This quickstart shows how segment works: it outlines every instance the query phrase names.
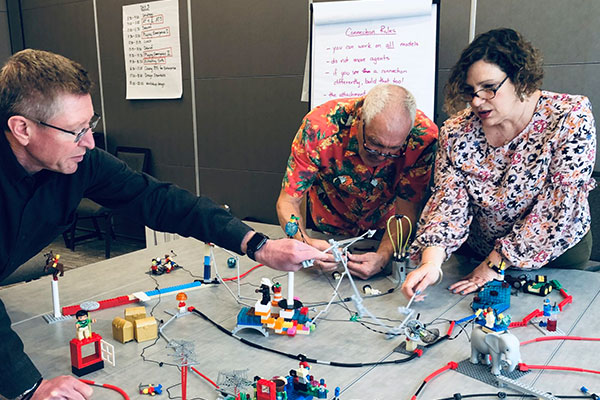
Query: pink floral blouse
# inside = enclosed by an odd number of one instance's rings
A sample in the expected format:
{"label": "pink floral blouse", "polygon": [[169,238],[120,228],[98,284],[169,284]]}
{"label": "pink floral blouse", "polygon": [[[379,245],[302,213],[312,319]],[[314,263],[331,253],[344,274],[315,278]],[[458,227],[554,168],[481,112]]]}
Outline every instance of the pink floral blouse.
{"label": "pink floral blouse", "polygon": [[476,251],[485,257],[495,248],[514,268],[537,269],[558,257],[581,240],[589,229],[591,220],[587,198],[589,191],[595,187],[595,181],[591,176],[595,160],[596,134],[591,104],[588,97],[542,91],[532,119],[520,134],[504,146],[493,147],[486,141],[480,119],[469,109],[465,109],[446,121],[440,133],[434,172],[434,188],[419,221],[417,236],[411,248],[411,258],[418,261],[422,250],[429,246],[440,246],[445,248],[448,257],[466,241]]}

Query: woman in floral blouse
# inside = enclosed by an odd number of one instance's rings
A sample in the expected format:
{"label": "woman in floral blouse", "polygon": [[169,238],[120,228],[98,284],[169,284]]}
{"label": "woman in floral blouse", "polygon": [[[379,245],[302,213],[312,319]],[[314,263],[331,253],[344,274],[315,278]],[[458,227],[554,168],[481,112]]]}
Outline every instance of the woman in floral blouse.
{"label": "woman in floral blouse", "polygon": [[454,293],[467,294],[479,289],[485,282],[500,278],[505,268],[538,269],[544,266],[567,268],[584,268],[591,251],[590,215],[587,196],[596,183],[591,177],[595,159],[596,135],[590,100],[585,96],[562,94],[541,90],[543,74],[541,53],[513,29],[496,29],[480,35],[465,49],[452,71],[446,87],[445,109],[452,115],[441,129],[435,167],[433,192],[421,216],[416,239],[411,247],[411,258],[420,264],[418,268],[409,274],[402,288],[407,298],[442,279],[441,265],[455,251],[485,258],[468,276],[449,287]]}

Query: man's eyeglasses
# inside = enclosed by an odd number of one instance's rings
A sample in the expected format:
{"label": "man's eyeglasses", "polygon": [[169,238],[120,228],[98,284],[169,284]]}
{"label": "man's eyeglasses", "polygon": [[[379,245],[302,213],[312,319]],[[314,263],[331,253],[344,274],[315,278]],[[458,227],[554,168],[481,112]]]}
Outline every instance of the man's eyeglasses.
{"label": "man's eyeglasses", "polygon": [[374,149],[368,147],[366,140],[366,135],[365,131],[366,127],[366,121],[365,123],[363,119],[362,129],[363,131],[363,146],[367,153],[368,153],[374,156],[388,158],[394,159],[400,157],[400,154],[384,153]]}
{"label": "man's eyeglasses", "polygon": [[81,131],[77,132],[70,131],[53,125],[47,123],[39,120],[33,119],[32,120],[44,126],[58,130],[75,136],[74,143],[78,143],[85,134],[90,130],[94,130],[101,118],[101,115],[94,113],[94,115],[90,121],[88,127],[83,128]]}
{"label": "man's eyeglasses", "polygon": [[507,75],[496,87],[492,88],[483,88],[475,92],[468,93],[466,92],[462,93],[462,97],[465,102],[471,102],[475,96],[483,100],[490,100],[496,97],[497,92],[508,78]]}

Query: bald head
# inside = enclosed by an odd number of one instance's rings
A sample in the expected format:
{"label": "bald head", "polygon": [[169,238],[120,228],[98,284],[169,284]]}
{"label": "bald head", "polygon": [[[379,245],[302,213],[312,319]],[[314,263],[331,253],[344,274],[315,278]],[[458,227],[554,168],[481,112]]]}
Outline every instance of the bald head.
{"label": "bald head", "polygon": [[400,86],[391,84],[382,84],[374,87],[367,93],[362,109],[362,117],[367,125],[377,116],[382,117],[386,122],[389,130],[394,131],[397,127],[406,125],[406,119],[410,120],[410,126],[414,125],[416,113],[416,102],[414,96],[406,89]]}

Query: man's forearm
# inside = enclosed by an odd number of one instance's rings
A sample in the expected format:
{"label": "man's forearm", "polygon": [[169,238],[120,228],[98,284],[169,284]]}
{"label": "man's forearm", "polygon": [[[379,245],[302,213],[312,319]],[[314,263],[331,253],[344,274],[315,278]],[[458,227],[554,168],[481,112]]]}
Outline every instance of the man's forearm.
{"label": "man's forearm", "polygon": [[247,246],[248,242],[252,236],[256,233],[254,230],[251,230],[246,233],[246,234],[243,238],[240,247],[242,253],[245,254],[247,253]]}

